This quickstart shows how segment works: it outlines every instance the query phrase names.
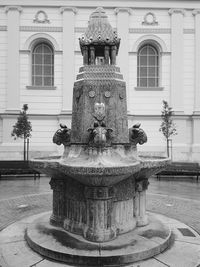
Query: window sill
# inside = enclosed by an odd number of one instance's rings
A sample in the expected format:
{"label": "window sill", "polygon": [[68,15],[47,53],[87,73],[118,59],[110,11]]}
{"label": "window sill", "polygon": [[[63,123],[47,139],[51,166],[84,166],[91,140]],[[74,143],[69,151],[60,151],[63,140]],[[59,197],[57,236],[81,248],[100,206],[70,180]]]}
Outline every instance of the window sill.
{"label": "window sill", "polygon": [[27,89],[34,90],[55,90],[56,88],[56,86],[26,86]]}
{"label": "window sill", "polygon": [[142,91],[161,91],[165,88],[163,87],[135,87],[135,90]]}

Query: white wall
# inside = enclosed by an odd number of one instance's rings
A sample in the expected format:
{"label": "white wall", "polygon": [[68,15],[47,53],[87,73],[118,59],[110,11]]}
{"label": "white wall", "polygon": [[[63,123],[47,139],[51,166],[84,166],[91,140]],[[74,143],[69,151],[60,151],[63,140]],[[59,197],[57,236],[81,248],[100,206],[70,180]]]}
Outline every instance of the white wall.
{"label": "white wall", "polygon": [[[165,141],[159,131],[161,121],[160,118],[163,98],[169,102],[171,86],[170,82],[171,56],[171,16],[167,13],[171,7],[178,8],[183,8],[187,7],[183,20],[184,36],[184,49],[183,60],[184,64],[183,93],[184,115],[175,117],[179,134],[173,139],[174,147],[176,147],[176,158],[180,157],[182,159],[188,158],[192,159],[190,151],[193,144],[194,131],[197,131],[198,120],[197,116],[194,124],[192,117],[194,105],[194,78],[195,68],[194,61],[195,57],[194,36],[195,32],[194,25],[194,17],[191,12],[195,8],[200,8],[200,4],[196,1],[188,3],[184,1],[151,1],[121,1],[103,1],[100,3],[104,6],[110,22],[113,28],[117,28],[117,16],[114,11],[116,7],[121,6],[128,7],[132,6],[132,13],[129,17],[129,40],[127,40],[129,45],[129,54],[128,63],[129,73],[127,83],[129,90],[127,94],[129,98],[129,124],[132,126],[135,122],[140,121],[143,129],[147,132],[148,138],[148,143],[137,148],[141,151],[153,151],[159,153],[165,153]],[[63,78],[66,73],[63,73],[63,38],[70,38],[70,36],[63,36],[62,30],[63,28],[62,15],[60,12],[60,6],[53,1],[48,1],[48,6],[43,5],[36,7],[36,0],[23,5],[20,15],[20,27],[19,31],[20,41],[20,107],[27,102],[29,106],[29,112],[33,127],[33,131],[31,141],[31,148],[35,155],[40,151],[51,153],[61,152],[62,149],[53,144],[51,140],[54,133],[59,126],[59,121],[66,122],[70,127],[70,114],[63,117],[60,114],[62,109],[63,83]],[[56,42],[57,46],[55,56],[55,90],[39,90],[27,89],[27,86],[31,85],[30,51],[25,48],[27,41],[31,39],[35,34],[46,34]],[[137,86],[137,55],[136,47],[145,37],[158,39],[162,48],[163,45],[164,50],[161,56],[161,90],[138,90],[134,88]],[[0,114],[5,113],[6,106],[7,70],[7,34],[6,30],[7,18],[4,7],[0,5]],[[80,7],[83,3],[80,1],[74,1],[74,5],[78,12],[74,15],[75,21],[75,45],[74,49],[75,61],[75,77],[78,73],[79,68],[82,64],[82,56],[80,52],[79,41],[78,39],[84,31],[88,24],[89,16],[99,4],[92,2],[87,6]],[[0,152],[11,151],[13,157],[19,156],[18,152],[21,148],[21,144],[19,140],[13,141],[10,136],[13,124],[16,120],[18,114],[14,114],[12,117],[0,115]],[[48,16],[50,23],[34,23],[35,14],[40,10],[45,11]],[[155,13],[157,25],[143,25],[144,16],[149,12]],[[195,136],[195,158],[200,152],[200,145]],[[13,5],[20,4],[20,0],[11,0],[4,3],[5,5],[12,2]],[[66,1],[61,2],[66,7]],[[73,90],[70,86],[69,90]]]}

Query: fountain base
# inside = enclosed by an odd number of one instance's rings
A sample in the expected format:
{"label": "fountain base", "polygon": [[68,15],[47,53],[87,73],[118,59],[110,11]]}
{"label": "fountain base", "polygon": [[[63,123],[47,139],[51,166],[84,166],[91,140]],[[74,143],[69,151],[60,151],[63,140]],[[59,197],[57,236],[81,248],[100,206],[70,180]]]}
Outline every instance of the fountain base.
{"label": "fountain base", "polygon": [[87,266],[100,266],[104,265],[109,266],[119,266],[150,258],[162,252],[168,248],[172,241],[172,237],[171,230],[162,221],[157,219],[156,215],[149,214],[149,224],[145,226],[137,228],[127,233],[119,235],[116,239],[107,242],[99,243],[85,240],[82,236],[70,233],[59,227],[52,226],[49,222],[49,214],[43,215],[32,222],[26,230],[26,239],[30,247],[35,251],[46,257],[50,258],[54,260],[80,266],[80,265]]}

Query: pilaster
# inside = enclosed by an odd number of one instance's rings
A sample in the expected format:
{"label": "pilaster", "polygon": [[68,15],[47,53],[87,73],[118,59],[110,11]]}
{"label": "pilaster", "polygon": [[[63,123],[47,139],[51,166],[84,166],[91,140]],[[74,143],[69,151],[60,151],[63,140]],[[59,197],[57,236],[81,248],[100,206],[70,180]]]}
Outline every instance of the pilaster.
{"label": "pilaster", "polygon": [[144,226],[148,224],[148,217],[146,213],[146,191],[148,187],[149,184],[148,179],[144,179],[136,182],[136,188],[135,205],[135,213],[137,224],[137,226]]}
{"label": "pilaster", "polygon": [[117,57],[117,65],[120,66],[121,72],[123,75],[124,79],[126,83],[127,97],[127,107],[128,111],[130,110],[130,106],[129,101],[130,101],[129,92],[129,17],[132,13],[132,9],[123,7],[124,8],[117,8],[115,9],[115,13],[117,16],[117,30],[119,38],[121,39],[119,53]]}
{"label": "pilaster", "polygon": [[19,111],[20,107],[20,71],[19,67],[20,63],[19,52],[20,47],[19,32],[19,24],[20,14],[22,10],[23,9],[19,6],[7,6],[5,7],[5,11],[7,14],[7,47],[8,51],[7,64],[7,91],[6,98],[7,96],[6,105],[6,111],[9,112],[14,112]]}
{"label": "pilaster", "polygon": [[199,50],[200,44],[200,9],[196,9],[192,11],[195,18],[195,79],[194,104],[194,114],[199,114],[200,116],[200,74],[200,48]]}
{"label": "pilaster", "polygon": [[171,9],[170,8],[169,13],[171,16],[171,105],[173,108],[175,112],[175,114],[180,114],[184,112],[183,109],[183,70],[184,72],[183,65],[184,46],[183,29],[183,17],[185,13],[186,12],[182,9]]}
{"label": "pilaster", "polygon": [[71,113],[72,107],[72,100],[73,88],[75,73],[75,66],[74,47],[74,43],[75,35],[74,31],[75,25],[75,14],[77,13],[77,9],[73,7],[69,7],[65,6],[60,8],[60,11],[62,15],[63,19],[63,93],[62,108],[62,112],[60,113]]}

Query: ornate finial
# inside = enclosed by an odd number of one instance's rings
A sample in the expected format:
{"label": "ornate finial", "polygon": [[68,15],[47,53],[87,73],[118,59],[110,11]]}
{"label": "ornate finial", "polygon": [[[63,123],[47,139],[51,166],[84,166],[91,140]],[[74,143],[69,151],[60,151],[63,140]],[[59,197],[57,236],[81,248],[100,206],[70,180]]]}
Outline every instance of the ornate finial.
{"label": "ornate finial", "polygon": [[106,45],[111,46],[116,46],[117,50],[116,51],[117,54],[119,48],[120,40],[117,36],[115,31],[113,29],[108,20],[108,18],[106,14],[104,9],[102,7],[98,7],[91,15],[89,21],[87,29],[84,35],[84,38],[80,38],[79,40],[82,54],[85,46],[89,46],[93,45],[94,47],[96,46],[100,46],[102,47]]}

